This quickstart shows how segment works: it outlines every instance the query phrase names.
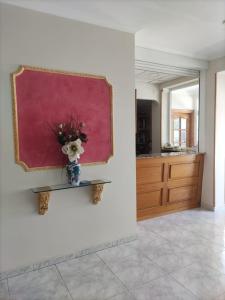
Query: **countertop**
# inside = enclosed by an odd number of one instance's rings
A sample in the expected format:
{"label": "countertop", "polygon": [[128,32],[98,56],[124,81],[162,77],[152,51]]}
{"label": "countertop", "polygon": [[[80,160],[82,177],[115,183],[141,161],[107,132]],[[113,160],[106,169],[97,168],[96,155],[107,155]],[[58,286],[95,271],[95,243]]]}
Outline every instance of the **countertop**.
{"label": "countertop", "polygon": [[182,156],[191,155],[204,154],[204,153],[193,151],[186,151],[184,152],[174,152],[162,153],[158,153],[144,154],[138,155],[137,154],[136,159],[151,158],[160,157]]}

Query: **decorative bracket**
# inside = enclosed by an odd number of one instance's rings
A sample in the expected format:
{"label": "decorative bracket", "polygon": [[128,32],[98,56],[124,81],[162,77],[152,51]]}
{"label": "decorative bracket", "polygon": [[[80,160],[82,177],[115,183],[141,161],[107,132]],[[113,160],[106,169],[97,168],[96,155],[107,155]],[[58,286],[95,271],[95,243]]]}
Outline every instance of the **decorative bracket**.
{"label": "decorative bracket", "polygon": [[103,189],[103,184],[95,184],[97,185],[93,185],[93,204],[98,204],[99,201],[101,201],[101,197]]}
{"label": "decorative bracket", "polygon": [[50,192],[41,192],[39,193],[38,193],[39,209],[39,214],[44,215],[48,210],[48,205],[50,198]]}

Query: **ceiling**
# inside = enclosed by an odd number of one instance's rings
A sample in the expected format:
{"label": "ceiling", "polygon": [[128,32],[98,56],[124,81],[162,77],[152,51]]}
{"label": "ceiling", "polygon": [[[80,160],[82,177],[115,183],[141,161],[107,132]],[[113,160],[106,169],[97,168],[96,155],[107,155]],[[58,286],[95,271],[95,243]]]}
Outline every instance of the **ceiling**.
{"label": "ceiling", "polygon": [[209,60],[219,57],[225,56],[225,25],[222,20],[225,20],[225,0],[0,0],[2,2],[24,7],[43,12],[102,26],[129,32],[135,33],[135,41],[137,46],[173,53]]}
{"label": "ceiling", "polygon": [[180,75],[170,74],[162,72],[160,72],[145,70],[135,69],[135,79],[136,83],[140,82],[142,83],[155,84],[159,84],[165,82],[181,77]]}

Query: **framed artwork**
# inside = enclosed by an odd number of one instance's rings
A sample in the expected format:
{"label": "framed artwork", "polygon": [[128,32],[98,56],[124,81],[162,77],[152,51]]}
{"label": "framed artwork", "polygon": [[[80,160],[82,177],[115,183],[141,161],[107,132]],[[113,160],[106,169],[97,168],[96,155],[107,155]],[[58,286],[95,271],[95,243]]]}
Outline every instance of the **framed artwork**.
{"label": "framed artwork", "polygon": [[113,127],[112,86],[103,76],[75,73],[45,69],[28,66],[20,66],[19,69],[12,74],[13,108],[15,150],[15,161],[27,171],[51,168],[59,168],[64,166],[67,161],[53,133],[51,128],[57,124],[68,122],[69,118],[73,117],[77,118],[86,124],[85,130],[88,136],[88,141],[85,147],[85,151],[80,160],[80,164],[96,164],[107,163],[110,158],[113,154]]}

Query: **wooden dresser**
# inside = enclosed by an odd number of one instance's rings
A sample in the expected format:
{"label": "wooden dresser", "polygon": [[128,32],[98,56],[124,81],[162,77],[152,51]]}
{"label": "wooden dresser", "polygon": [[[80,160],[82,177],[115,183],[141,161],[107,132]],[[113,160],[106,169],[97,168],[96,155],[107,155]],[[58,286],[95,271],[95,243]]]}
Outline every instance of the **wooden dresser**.
{"label": "wooden dresser", "polygon": [[202,176],[203,172],[204,154],[200,153],[196,154],[182,153],[175,154],[163,153],[164,154],[150,155],[143,157],[137,157],[136,165],[137,177],[137,219],[140,220],[150,218],[156,216],[187,209],[199,207],[200,205],[201,198]]}

